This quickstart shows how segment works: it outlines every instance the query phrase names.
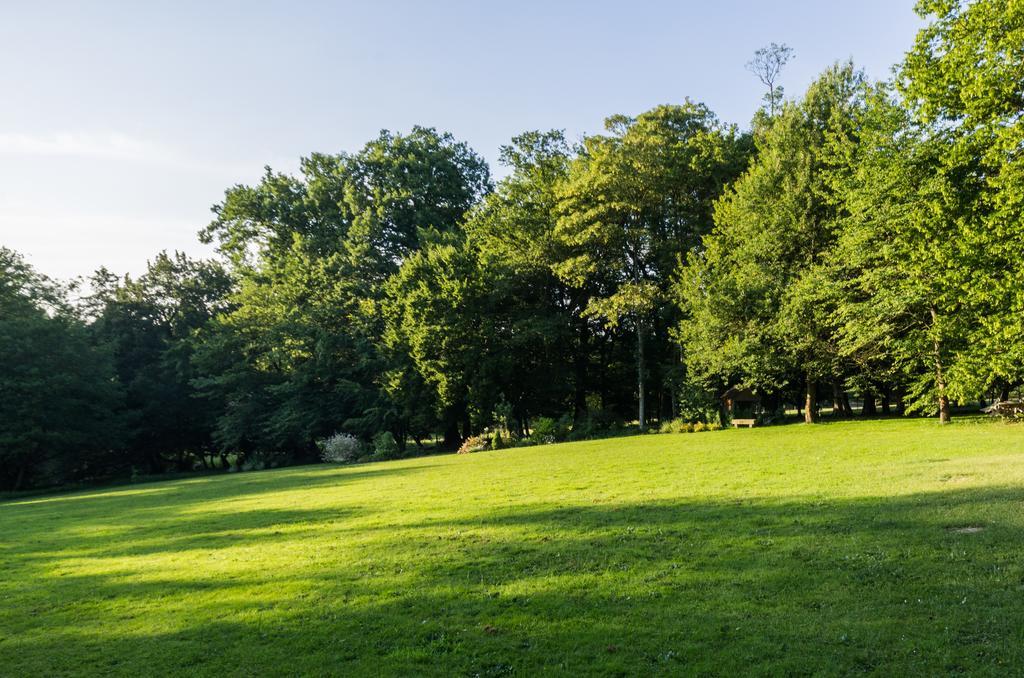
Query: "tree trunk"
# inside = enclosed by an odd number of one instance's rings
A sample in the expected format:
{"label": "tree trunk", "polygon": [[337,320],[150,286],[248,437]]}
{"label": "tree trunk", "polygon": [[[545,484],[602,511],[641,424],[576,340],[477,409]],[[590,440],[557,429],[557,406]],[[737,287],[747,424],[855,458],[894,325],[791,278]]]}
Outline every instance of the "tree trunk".
{"label": "tree trunk", "polygon": [[395,439],[400,453],[404,454],[407,447],[407,427],[403,419],[397,426],[397,430],[393,432],[393,436]]}
{"label": "tree trunk", "polygon": [[452,417],[445,430],[442,444],[445,449],[454,450],[458,449],[461,444],[461,440],[456,419]]}
{"label": "tree trunk", "polygon": [[637,328],[637,367],[638,389],[638,417],[639,429],[642,433],[646,430],[645,409],[645,362],[644,357],[643,322],[639,321]]}
{"label": "tree trunk", "polygon": [[574,360],[574,424],[581,424],[587,413],[586,395],[587,391],[587,371],[589,359],[589,328],[585,320],[580,324],[577,351]]}
{"label": "tree trunk", "polygon": [[817,419],[817,385],[809,373],[806,377],[805,390],[804,421],[809,424],[816,423]]}
{"label": "tree trunk", "polygon": [[939,420],[940,424],[945,424],[949,423],[951,419],[950,404],[948,397],[944,394],[939,396]]}
{"label": "tree trunk", "polygon": [[1004,382],[1000,392],[1000,397],[999,401],[1002,402],[1008,401],[1010,398],[1010,388],[1009,384]]}
{"label": "tree trunk", "polygon": [[862,407],[862,416],[875,416],[877,413],[875,393],[870,390],[865,390],[862,395],[863,402]]}
{"label": "tree trunk", "polygon": [[841,418],[846,416],[843,401],[843,393],[840,385],[838,381],[834,381],[832,384],[833,417]]}
{"label": "tree trunk", "polygon": [[891,400],[890,389],[887,385],[882,392],[882,398],[881,402],[883,415],[889,415],[891,412]]}
{"label": "tree trunk", "polygon": [[[939,420],[940,424],[948,424],[951,418],[950,411],[950,405],[948,397],[946,393],[946,385],[944,377],[941,355],[941,344],[937,335],[933,340],[933,349],[935,365],[936,383],[936,389],[938,394],[939,416]],[[938,316],[936,308],[932,305],[930,309],[933,331],[937,324]]]}
{"label": "tree trunk", "polygon": [[21,464],[19,468],[18,474],[12,490],[16,492],[20,490],[24,481],[26,470],[26,464]]}

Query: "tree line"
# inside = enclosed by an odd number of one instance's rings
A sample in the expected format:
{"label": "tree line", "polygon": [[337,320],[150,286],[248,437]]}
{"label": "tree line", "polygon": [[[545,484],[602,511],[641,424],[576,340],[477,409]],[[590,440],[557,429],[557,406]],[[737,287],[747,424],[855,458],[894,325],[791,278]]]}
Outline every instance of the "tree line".
{"label": "tree line", "polygon": [[383,132],[356,153],[311,154],[295,176],[267,169],[258,183],[229,187],[199,238],[217,248],[211,261],[161,252],[140,277],[118,276],[102,268],[88,280],[62,285],[33,270],[17,253],[0,248],[0,487],[14,489],[121,475],[313,460],[317,441],[338,432],[380,442],[395,454],[430,443],[449,450],[488,428],[524,439],[541,417],[560,419],[571,436],[588,437],[633,421],[640,430],[675,418],[704,422],[721,416],[720,394],[737,384],[757,392],[769,416],[793,405],[811,423],[827,399],[837,415],[850,414],[849,394],[861,399],[863,414],[894,411],[950,417],[952,403],[1007,396],[1024,378],[1024,6],[1009,0],[922,0],[917,9],[929,21],[889,82],[871,82],[851,63],[838,63],[821,74],[802,96],[787,100],[777,82],[791,51],[778,45],[759,51],[751,65],[769,91],[748,130],[724,123],[703,104],[691,101],[607,120],[605,131],[573,142],[558,130],[517,135],[500,152],[507,174],[495,183],[483,158],[449,134],[418,126],[405,134]]}

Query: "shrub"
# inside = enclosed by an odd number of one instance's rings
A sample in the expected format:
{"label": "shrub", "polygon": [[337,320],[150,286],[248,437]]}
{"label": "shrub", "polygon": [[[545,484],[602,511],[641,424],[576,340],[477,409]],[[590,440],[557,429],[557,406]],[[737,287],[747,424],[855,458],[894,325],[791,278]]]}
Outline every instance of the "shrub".
{"label": "shrub", "polygon": [[491,449],[498,450],[503,449],[506,445],[502,437],[500,429],[496,429],[492,434],[490,443]]}
{"label": "shrub", "polygon": [[481,435],[477,436],[472,436],[468,438],[463,442],[458,451],[458,454],[466,454],[486,450],[490,448],[491,442],[489,438],[485,435]]}
{"label": "shrub", "polygon": [[317,442],[321,460],[326,463],[352,463],[359,459],[364,453],[364,444],[357,438],[349,434],[337,433]]}
{"label": "shrub", "polygon": [[531,442],[542,444],[549,444],[568,439],[572,421],[571,415],[563,415],[559,420],[555,420],[549,417],[539,417],[533,423],[531,433],[529,437]]}
{"label": "shrub", "polygon": [[684,419],[678,418],[673,420],[667,421],[661,424],[659,431],[662,433],[688,433],[694,431],[694,425]]}
{"label": "shrub", "polygon": [[606,410],[593,408],[588,410],[584,418],[573,425],[569,437],[575,440],[579,440],[606,436],[613,432],[616,422],[614,414]]}
{"label": "shrub", "polygon": [[693,426],[693,432],[701,432],[709,430],[707,425],[703,422],[696,422]]}
{"label": "shrub", "polygon": [[722,425],[718,422],[712,422],[707,424],[706,430],[711,431],[716,431],[722,429]]}
{"label": "shrub", "polygon": [[399,447],[393,435],[389,432],[385,431],[381,431],[373,437],[373,442],[374,452],[373,457],[375,461],[385,460],[398,458],[400,455]]}

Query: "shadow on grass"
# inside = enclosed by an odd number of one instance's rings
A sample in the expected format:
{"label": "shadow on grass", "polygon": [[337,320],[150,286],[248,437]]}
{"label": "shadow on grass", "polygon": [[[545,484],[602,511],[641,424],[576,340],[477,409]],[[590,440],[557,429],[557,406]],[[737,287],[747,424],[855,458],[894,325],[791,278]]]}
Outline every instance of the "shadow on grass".
{"label": "shadow on grass", "polygon": [[302,467],[235,474],[212,475],[176,481],[157,481],[100,490],[13,499],[0,503],[0,516],[11,515],[37,516],[43,514],[65,515],[69,513],[107,515],[111,512],[121,512],[125,505],[125,499],[130,498],[136,510],[157,511],[164,509],[180,509],[185,506],[206,501],[224,501],[243,497],[247,495],[310,489],[320,486],[335,486],[380,477],[405,475],[418,471],[415,467],[394,466],[388,465],[374,468],[336,467],[327,470],[323,467]]}
{"label": "shadow on grass", "polygon": [[[347,544],[344,557],[296,556],[273,573],[251,568],[224,579],[196,570],[137,582],[123,573],[63,578],[44,574],[39,564],[62,554],[26,543],[2,557],[29,578],[5,584],[5,596],[27,596],[31,586],[49,591],[34,610],[0,614],[0,655],[13,673],[148,673],[348,675],[413,674],[477,675],[798,674],[929,675],[959,673],[1006,675],[1024,668],[1024,567],[1019,556],[1024,537],[1023,493],[1018,488],[984,488],[880,498],[699,501],[521,508],[448,520],[363,528],[365,540]],[[101,557],[201,549],[214,552],[242,545],[284,549],[283,540],[331,539],[331,525],[342,531],[347,521],[373,515],[373,507],[360,512],[256,511],[178,526],[189,533],[171,538],[166,548],[134,531],[85,548]],[[315,533],[275,528],[320,521]],[[235,532],[216,521],[237,521]],[[3,634],[4,623],[20,632]]]}

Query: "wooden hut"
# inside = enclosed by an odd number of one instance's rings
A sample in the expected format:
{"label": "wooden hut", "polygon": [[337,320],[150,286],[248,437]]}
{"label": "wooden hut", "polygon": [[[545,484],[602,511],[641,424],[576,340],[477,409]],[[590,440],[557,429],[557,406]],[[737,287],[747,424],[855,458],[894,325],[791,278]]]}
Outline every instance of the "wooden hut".
{"label": "wooden hut", "polygon": [[760,407],[760,398],[749,389],[734,386],[721,395],[726,410],[729,414],[733,427],[743,426],[752,427],[756,425]]}

